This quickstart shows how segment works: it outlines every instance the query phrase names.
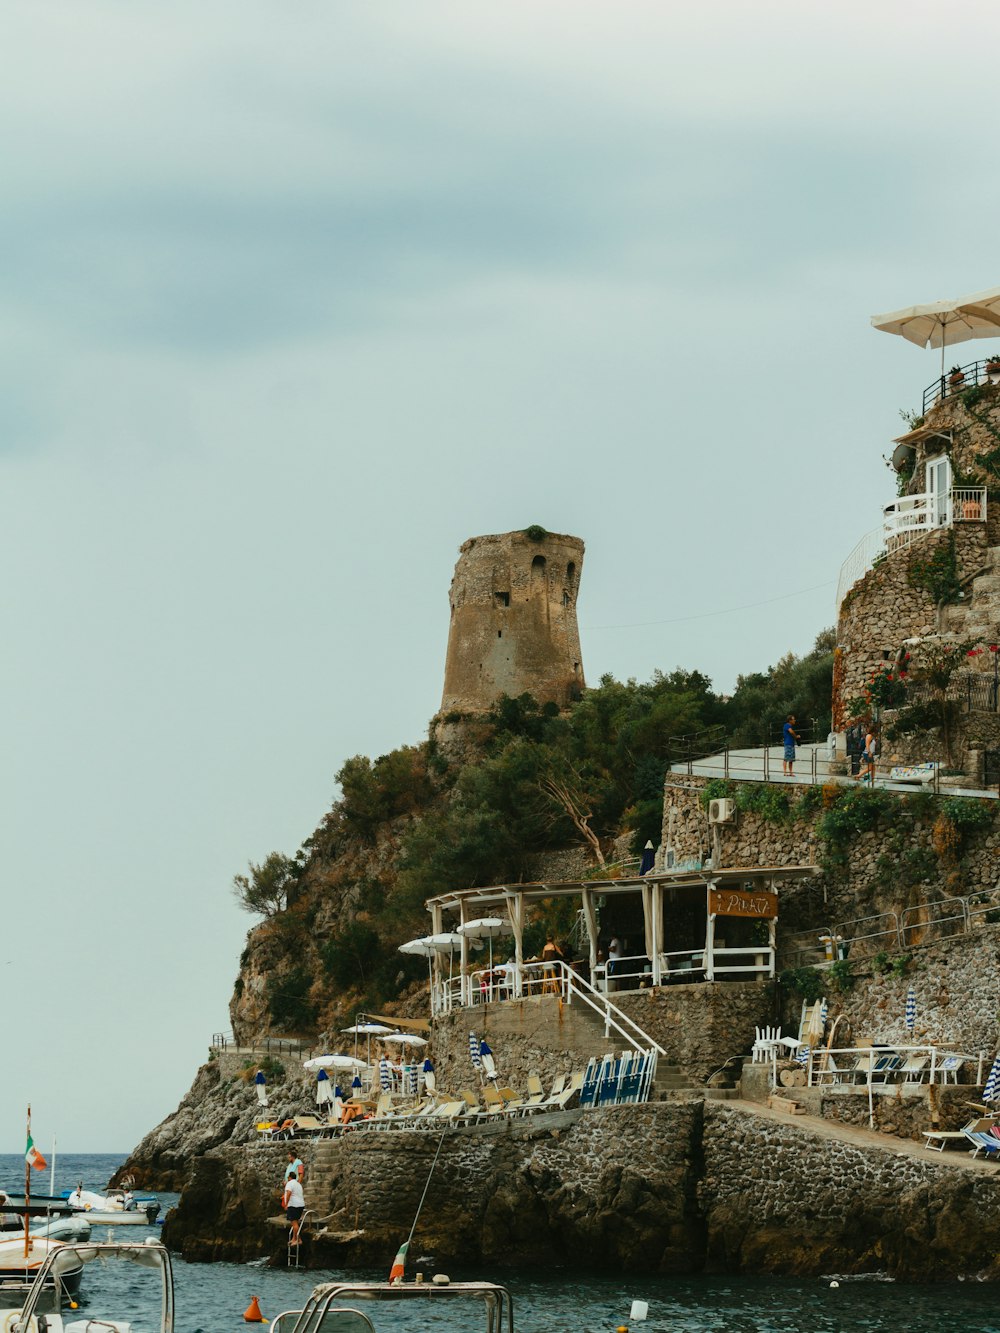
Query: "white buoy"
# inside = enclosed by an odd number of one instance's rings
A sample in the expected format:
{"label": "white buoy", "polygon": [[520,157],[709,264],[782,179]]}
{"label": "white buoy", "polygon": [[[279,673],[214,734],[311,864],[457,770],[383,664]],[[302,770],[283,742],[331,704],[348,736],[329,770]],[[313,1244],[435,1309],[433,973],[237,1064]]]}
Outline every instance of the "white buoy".
{"label": "white buoy", "polygon": [[634,1321],[642,1321],[648,1318],[648,1302],[636,1299],[632,1303],[630,1315],[630,1319]]}
{"label": "white buoy", "polygon": [[835,1280],[830,1282],[830,1288],[833,1289],[839,1288],[840,1285],[838,1281]]}

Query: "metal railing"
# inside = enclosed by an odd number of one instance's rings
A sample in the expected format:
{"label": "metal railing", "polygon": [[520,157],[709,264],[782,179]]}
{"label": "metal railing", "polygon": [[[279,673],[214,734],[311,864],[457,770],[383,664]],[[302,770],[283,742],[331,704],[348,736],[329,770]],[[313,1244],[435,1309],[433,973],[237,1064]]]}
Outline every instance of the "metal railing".
{"label": "metal railing", "polygon": [[924,415],[935,406],[959,396],[969,389],[988,382],[995,384],[1000,383],[1000,372],[987,372],[991,360],[978,360],[959,367],[961,378],[953,382],[951,371],[938,377],[922,392],[922,411]]}
{"label": "metal railing", "polygon": [[985,522],[987,515],[987,488],[983,486],[962,486],[941,493],[928,491],[905,495],[885,506],[883,513],[883,534],[886,550],[890,554],[911,541],[916,536],[960,522]]}
{"label": "metal railing", "polygon": [[304,1039],[267,1037],[249,1046],[241,1046],[231,1032],[219,1032],[212,1034],[210,1049],[217,1051],[245,1051],[258,1053],[295,1055],[310,1052],[313,1048],[313,1043]]}
{"label": "metal railing", "polygon": [[[996,673],[990,675],[974,671],[954,673],[945,691],[945,699],[960,704],[967,713],[980,711],[989,712],[998,711],[998,698],[1000,682]],[[905,704],[937,702],[941,697],[940,691],[926,683],[916,681],[907,683],[905,690]]]}
{"label": "metal railing", "polygon": [[884,527],[880,527],[865,534],[858,542],[841,566],[838,582],[835,607],[837,616],[847,594],[854,585],[865,576],[878,559],[885,556],[886,550]]}
{"label": "metal railing", "polygon": [[932,944],[941,939],[971,933],[988,925],[1000,923],[1000,887],[999,883],[994,889],[979,891],[968,895],[928,900],[905,909],[900,913],[888,912],[832,925],[819,925],[810,931],[800,931],[779,939],[778,956],[780,969],[807,966],[822,966],[838,959],[866,961],[878,953],[915,948]]}
{"label": "metal railing", "polygon": [[982,1086],[985,1052],[967,1053],[944,1049],[934,1045],[879,1044],[867,1047],[822,1048],[818,1051],[810,1051],[806,1067],[807,1085],[858,1091],[894,1090],[902,1085],[914,1088],[931,1084],[957,1083],[962,1065],[974,1063],[976,1067],[976,1086]]}

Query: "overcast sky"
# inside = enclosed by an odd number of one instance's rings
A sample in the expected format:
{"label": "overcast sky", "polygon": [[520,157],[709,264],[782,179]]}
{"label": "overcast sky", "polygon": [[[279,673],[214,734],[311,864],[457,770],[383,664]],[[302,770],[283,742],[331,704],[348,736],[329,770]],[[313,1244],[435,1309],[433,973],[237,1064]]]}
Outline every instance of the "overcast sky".
{"label": "overcast sky", "polygon": [[40,1147],[125,1151],[178,1102],[226,1011],[248,918],[230,899],[231,876],[276,848],[291,854],[329,806],[342,760],[420,740],[441,697],[452,566],[464,538],[539,524],[586,540],[579,613],[587,679],[699,667],[722,690],[790,650],[804,653],[831,619],[838,567],[894,492],[881,458],[938,366],[937,354],[870,330],[870,314],[998,285],[995,98],[998,9],[989,3],[713,2],[375,0],[274,3],[7,0],[3,21],[0,378],[3,772],[1,966],[9,1047],[0,1084],[0,1149],[19,1150],[28,1099]]}

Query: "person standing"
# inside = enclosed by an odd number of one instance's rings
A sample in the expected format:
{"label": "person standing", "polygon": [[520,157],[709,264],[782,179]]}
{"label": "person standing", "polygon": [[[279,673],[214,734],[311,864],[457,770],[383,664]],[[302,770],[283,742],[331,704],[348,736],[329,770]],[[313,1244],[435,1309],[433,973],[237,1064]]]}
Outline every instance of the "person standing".
{"label": "person standing", "polygon": [[874,725],[870,724],[865,736],[863,756],[864,771],[862,777],[862,782],[866,782],[872,787],[874,783],[876,754],[877,746],[874,730]]}
{"label": "person standing", "polygon": [[541,955],[543,963],[543,993],[557,993],[559,988],[557,978],[558,970],[555,963],[564,960],[564,954],[550,933],[547,939]]}
{"label": "person standing", "polygon": [[292,1149],[288,1151],[288,1164],[285,1170],[284,1180],[286,1181],[294,1177],[298,1180],[300,1184],[304,1181],[304,1164]]}
{"label": "person standing", "polygon": [[291,1234],[290,1245],[297,1246],[301,1244],[299,1233],[300,1223],[304,1212],[305,1204],[303,1187],[297,1176],[286,1179],[282,1200],[282,1204],[291,1227]]}
{"label": "person standing", "polygon": [[783,774],[787,776],[794,776],[794,767],[796,744],[800,738],[794,729],[795,719],[794,714],[789,714],[783,728]]}

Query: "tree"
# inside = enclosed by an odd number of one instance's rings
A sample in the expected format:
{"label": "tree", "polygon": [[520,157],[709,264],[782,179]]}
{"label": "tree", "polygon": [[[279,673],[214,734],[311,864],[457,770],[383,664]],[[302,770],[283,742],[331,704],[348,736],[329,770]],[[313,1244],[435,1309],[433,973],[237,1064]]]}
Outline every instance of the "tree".
{"label": "tree", "polygon": [[300,868],[295,861],[277,852],[271,852],[260,866],[249,863],[249,875],[235,875],[233,881],[233,892],[241,906],[247,911],[267,916],[272,916],[287,906],[289,888],[295,883]]}

